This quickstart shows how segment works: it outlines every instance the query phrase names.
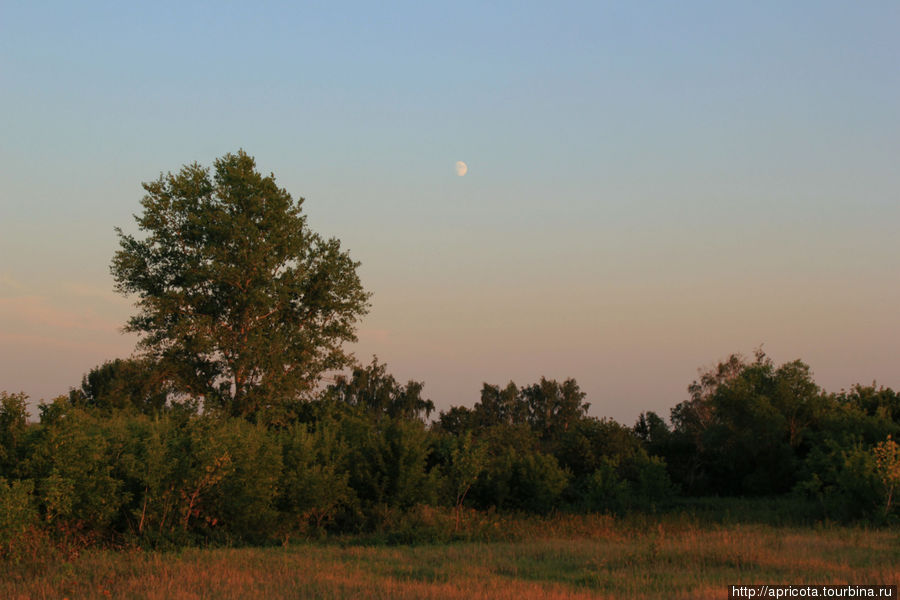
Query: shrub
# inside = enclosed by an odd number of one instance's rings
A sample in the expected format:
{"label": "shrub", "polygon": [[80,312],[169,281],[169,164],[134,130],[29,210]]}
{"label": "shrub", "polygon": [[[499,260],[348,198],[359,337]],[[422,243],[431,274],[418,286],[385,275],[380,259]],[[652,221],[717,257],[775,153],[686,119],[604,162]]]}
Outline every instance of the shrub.
{"label": "shrub", "polygon": [[499,509],[523,510],[532,512],[545,513],[558,506],[563,491],[569,481],[569,474],[560,468],[555,457],[532,450],[520,450],[511,446],[505,448],[487,460],[484,474],[475,483],[470,494],[474,502],[483,508],[495,507]]}
{"label": "shrub", "polygon": [[109,424],[87,412],[69,407],[59,407],[59,413],[51,423],[41,426],[34,442],[35,446],[26,466],[36,481],[41,508],[46,522],[64,532],[85,531],[100,533],[108,530],[119,510],[131,499],[123,489],[123,481],[112,475],[119,457],[112,443]]}
{"label": "shrub", "polygon": [[846,448],[833,441],[822,447],[814,448],[806,462],[809,473],[806,479],[796,486],[795,491],[801,495],[817,500],[824,517],[844,521],[869,518],[877,515],[883,496],[883,484],[878,475],[875,458],[872,452],[861,444]]}
{"label": "shrub", "polygon": [[27,414],[26,405],[27,397],[24,393],[10,394],[4,391],[0,393],[0,477],[11,477],[17,475],[18,466],[22,457],[24,440],[27,427]]}
{"label": "shrub", "polygon": [[349,484],[357,495],[364,509],[380,504],[406,509],[421,503],[433,503],[437,485],[436,473],[428,468],[428,458],[431,451],[432,438],[422,422],[384,417],[375,423],[362,416],[345,416],[338,425],[341,442],[349,450],[342,454],[343,463],[342,468],[349,473]]}
{"label": "shrub", "polygon": [[28,532],[37,525],[37,513],[34,507],[33,496],[34,485],[31,480],[19,481],[8,481],[0,476],[0,557],[17,563],[21,556]]}
{"label": "shrub", "polygon": [[289,519],[286,536],[295,528],[305,535],[311,528],[317,534],[321,534],[324,529],[335,517],[340,510],[352,509],[357,506],[358,500],[354,491],[349,485],[349,473],[341,468],[346,448],[338,437],[336,428],[330,423],[320,423],[318,428],[312,432],[306,424],[296,424],[282,435],[282,457],[283,467],[279,500],[279,508]]}

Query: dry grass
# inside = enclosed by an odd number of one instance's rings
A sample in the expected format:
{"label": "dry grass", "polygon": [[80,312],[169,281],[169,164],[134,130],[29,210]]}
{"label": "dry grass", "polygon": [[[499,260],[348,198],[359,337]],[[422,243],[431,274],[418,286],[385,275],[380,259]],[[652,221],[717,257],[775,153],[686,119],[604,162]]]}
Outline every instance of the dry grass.
{"label": "dry grass", "polygon": [[900,578],[900,536],[897,531],[843,527],[811,528],[778,528],[761,525],[704,526],[665,520],[644,528],[603,517],[565,517],[541,528],[533,522],[512,541],[414,546],[343,546],[335,544],[300,544],[284,548],[192,549],[177,553],[92,551],[66,563],[46,565],[32,572],[10,566],[0,576],[0,597],[17,599],[144,598],[150,600],[216,598],[354,598],[507,599],[511,600],[581,598],[726,598],[729,584],[774,583],[853,583],[896,584]]}

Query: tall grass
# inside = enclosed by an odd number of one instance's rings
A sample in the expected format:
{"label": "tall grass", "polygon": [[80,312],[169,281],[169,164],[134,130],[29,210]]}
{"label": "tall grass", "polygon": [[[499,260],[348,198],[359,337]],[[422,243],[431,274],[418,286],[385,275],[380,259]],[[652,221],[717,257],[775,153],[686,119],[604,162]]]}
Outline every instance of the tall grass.
{"label": "tall grass", "polygon": [[781,527],[759,524],[700,524],[684,517],[614,519],[607,516],[561,516],[545,519],[527,519],[482,515],[477,527],[508,528],[496,534],[496,541],[464,541],[446,544],[365,545],[378,539],[340,538],[323,543],[302,542],[282,547],[230,549],[188,549],[177,553],[91,550],[72,560],[6,568],[0,575],[0,597],[19,599],[68,598],[144,598],[148,599],[239,598],[428,598],[440,599],[635,598],[725,598],[728,585],[756,583],[861,583],[896,584],[900,578],[900,532],[841,526]]}

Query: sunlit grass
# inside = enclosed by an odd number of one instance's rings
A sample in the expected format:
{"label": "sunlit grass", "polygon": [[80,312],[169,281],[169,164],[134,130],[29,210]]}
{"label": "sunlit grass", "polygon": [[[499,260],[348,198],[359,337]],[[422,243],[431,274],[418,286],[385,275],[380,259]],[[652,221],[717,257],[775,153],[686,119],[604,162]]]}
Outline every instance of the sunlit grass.
{"label": "sunlit grass", "polygon": [[351,540],[323,543],[300,543],[283,547],[231,549],[191,549],[176,553],[129,551],[90,551],[69,562],[45,564],[38,569],[10,566],[0,577],[0,598],[116,598],[177,599],[210,598],[432,598],[436,599],[639,598],[725,598],[729,584],[754,583],[853,583],[896,584],[900,578],[900,534],[896,531],[846,527],[791,528],[762,525],[699,525],[675,519],[632,521],[617,521],[607,517],[562,517],[545,521],[522,521],[523,531],[510,532],[511,541],[465,542],[437,545],[368,546],[348,544]]}

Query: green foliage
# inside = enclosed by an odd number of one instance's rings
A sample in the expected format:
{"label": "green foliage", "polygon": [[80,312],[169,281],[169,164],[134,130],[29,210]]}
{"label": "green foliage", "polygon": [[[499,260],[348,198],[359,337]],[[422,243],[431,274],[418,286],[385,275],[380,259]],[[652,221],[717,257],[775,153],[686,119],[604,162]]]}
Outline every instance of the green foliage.
{"label": "green foliage", "polygon": [[[207,440],[207,446],[221,445],[223,453],[219,456],[228,456],[229,468],[222,468],[222,483],[208,492],[209,514],[207,524],[217,520],[233,535],[240,539],[253,541],[266,539],[278,518],[275,504],[282,472],[282,459],[281,448],[265,428],[234,419],[221,423],[216,423],[210,432],[215,438],[215,443]],[[217,456],[212,464],[216,464]]]}
{"label": "green foliage", "polygon": [[632,494],[630,506],[641,509],[656,509],[669,504],[675,496],[675,488],[669,476],[664,458],[656,456],[650,456],[642,452],[636,455],[632,468],[634,474],[631,484]]}
{"label": "green foliage", "polygon": [[378,364],[377,357],[373,357],[372,363],[367,367],[355,366],[349,378],[340,374],[326,392],[326,398],[354,407],[359,407],[375,418],[386,416],[397,419],[426,419],[435,410],[432,401],[420,397],[425,384],[409,380],[406,385],[400,385],[393,376],[387,373],[385,364]]}
{"label": "green foliage", "polygon": [[490,427],[503,424],[516,425],[528,422],[528,407],[521,396],[521,392],[513,382],[509,382],[505,388],[485,383],[481,391],[480,402],[476,404],[473,411],[474,421],[479,427]]}
{"label": "green foliage", "polygon": [[[859,385],[838,394],[826,394],[815,385],[808,367],[798,360],[777,367],[760,352],[752,362],[733,356],[689,386],[690,398],[673,409],[671,427],[655,413],[643,413],[633,428],[587,416],[584,396],[574,381],[547,381],[526,387],[485,385],[474,408],[454,407],[430,427],[424,421],[432,408],[418,381],[400,385],[377,360],[340,378],[313,399],[266,405],[256,413],[235,414],[179,401],[165,360],[108,361],[85,376],[81,387],[40,407],[40,424],[27,424],[24,394],[0,393],[0,550],[10,556],[21,541],[50,535],[54,542],[82,547],[84,540],[131,540],[148,546],[288,540],[291,536],[354,531],[388,542],[445,541],[493,531],[495,510],[545,514],[560,510],[626,514],[670,509],[678,486],[685,492],[776,499],[792,510],[789,520],[820,518],[890,523],[897,518],[898,463],[898,395],[890,389]],[[490,511],[479,517],[465,505]]]}
{"label": "green foliage", "polygon": [[321,533],[326,525],[332,521],[341,510],[353,512],[359,503],[356,494],[349,484],[349,472],[341,467],[346,464],[348,448],[338,436],[338,429],[334,423],[324,422],[312,431],[304,424],[297,424],[282,434],[283,466],[279,507],[302,532],[312,525],[317,533]]}
{"label": "green foliage", "polygon": [[339,422],[341,440],[350,449],[344,456],[344,468],[349,474],[349,482],[365,509],[369,510],[378,505],[394,506],[404,510],[418,503],[429,503],[434,501],[437,486],[436,473],[427,467],[433,438],[422,422],[399,419],[384,418],[374,421],[361,416],[348,415]]}
{"label": "green foliage", "polygon": [[450,495],[453,499],[455,514],[455,530],[459,529],[463,504],[471,488],[485,469],[487,455],[485,446],[474,440],[470,431],[463,435],[452,440],[452,445],[445,470],[445,481],[450,490]]}
{"label": "green foliage", "polygon": [[27,395],[23,393],[12,394],[2,391],[0,395],[0,477],[8,477],[17,475],[19,464],[23,457],[23,448],[27,431]]}
{"label": "green foliage", "polygon": [[580,389],[574,379],[568,379],[562,383],[552,380],[541,378],[540,382],[523,388],[520,393],[528,409],[528,422],[536,433],[544,440],[554,442],[586,415],[591,404],[583,402],[585,395]]}
{"label": "green foliage", "polygon": [[574,423],[559,439],[555,455],[559,458],[561,465],[577,477],[590,474],[603,465],[606,459],[612,459],[617,462],[624,460],[629,460],[642,450],[639,440],[630,429],[612,420],[604,419],[583,418]]}
{"label": "green foliage", "polygon": [[655,511],[669,505],[674,497],[674,488],[669,478],[664,460],[658,457],[651,457],[640,451],[636,455],[626,458],[619,456],[604,457],[593,472],[576,480],[573,485],[576,493],[572,504],[578,509],[596,512],[624,513],[635,510],[648,511]]}
{"label": "green foliage", "polygon": [[538,440],[533,432],[525,426],[498,425],[487,431],[482,439],[486,445],[488,455],[484,472],[473,485],[470,494],[476,504],[482,508],[512,509],[545,513],[558,506],[570,475],[562,469],[554,456],[542,453],[538,448]]}
{"label": "green foliage", "polygon": [[662,458],[649,456],[634,431],[613,421],[584,418],[561,439],[558,455],[562,465],[575,475],[567,493],[570,504],[584,510],[606,512],[621,512],[632,509],[652,509],[668,502],[673,494],[673,487]]}
{"label": "green foliage", "polygon": [[837,398],[839,402],[849,404],[867,416],[900,425],[900,392],[896,392],[889,388],[877,387],[874,383],[870,386],[856,385],[852,386],[849,392],[841,392]]}
{"label": "green foliage", "polygon": [[0,476],[0,559],[17,559],[18,549],[23,538],[31,528],[37,525],[37,513],[34,506],[33,497],[34,484],[31,480],[17,481],[8,481]]}
{"label": "green foliage", "polygon": [[851,444],[856,440],[861,440],[867,444],[875,444],[883,440],[888,436],[900,436],[900,394],[888,388],[877,388],[873,386],[854,386],[848,391],[843,391],[828,398],[828,405],[821,419],[820,438],[840,439],[843,443]]}
{"label": "green foliage", "polygon": [[299,395],[311,392],[324,371],[344,367],[351,361],[340,345],[355,340],[354,325],[367,309],[368,294],[362,289],[356,270],[358,266],[334,239],[324,239],[308,229],[300,204],[276,184],[274,178],[257,173],[254,159],[241,151],[216,159],[213,173],[195,163],[144,185],[143,213],[135,219],[145,237],[140,239],[119,231],[120,247],[110,266],[120,293],[138,295],[139,312],[128,321],[127,330],[142,334],[141,348],[165,369],[179,394],[204,401],[209,409],[219,406],[231,415],[284,423]]}
{"label": "green foliage", "polygon": [[478,418],[474,411],[465,407],[455,406],[450,408],[447,412],[441,412],[438,420],[434,423],[433,430],[457,437],[475,430]]}
{"label": "green foliage", "polygon": [[578,488],[579,508],[592,512],[622,512],[629,507],[632,495],[628,483],[618,474],[619,460],[615,458],[603,458],[598,466],[590,475],[580,478]]}
{"label": "green foliage", "polygon": [[796,486],[796,490],[800,495],[815,499],[825,518],[842,521],[867,518],[877,514],[883,495],[883,485],[879,478],[873,453],[860,443],[850,447],[844,447],[833,441],[829,441],[825,446],[814,448],[807,459],[808,476]]}
{"label": "green foliage", "polygon": [[169,415],[151,420],[143,416],[130,419],[127,425],[130,432],[129,460],[125,460],[124,476],[133,495],[126,517],[129,531],[138,538],[159,540],[165,537],[175,529],[177,521],[177,511],[176,507],[178,484],[184,476],[186,457],[183,453],[189,435],[186,420],[180,421]]}
{"label": "green foliage", "polygon": [[664,457],[672,478],[691,494],[774,495],[794,490],[802,497],[815,500],[823,517],[844,520],[877,517],[880,504],[883,519],[890,511],[883,508],[891,503],[892,492],[875,464],[876,444],[900,432],[900,397],[890,389],[859,385],[838,394],[826,394],[814,383],[809,367],[798,360],[777,367],[759,350],[752,362],[735,355],[704,374],[689,387],[690,399],[672,409],[672,430],[653,413],[642,415],[634,429],[647,452]]}
{"label": "green foliage", "polygon": [[466,429],[483,430],[500,425],[527,425],[543,440],[551,445],[565,432],[586,414],[590,405],[583,402],[585,396],[573,378],[562,383],[542,378],[539,383],[519,388],[512,381],[504,388],[484,383],[480,400],[471,411],[455,408],[447,413],[442,413],[439,426],[445,430],[459,433]]}
{"label": "green foliage", "polygon": [[[812,380],[809,367],[798,360],[778,368],[759,350],[753,362],[748,362],[735,354],[689,386],[690,399],[672,409],[673,430],[670,436],[655,422],[655,438],[648,447],[665,455],[674,478],[690,492],[699,493],[768,495],[788,492],[799,481],[802,456],[809,450],[809,443],[826,404],[819,389]],[[650,436],[650,423],[642,425],[643,435]]]}
{"label": "green foliage", "polygon": [[120,508],[131,499],[123,487],[123,481],[114,475],[121,458],[115,438],[115,428],[106,420],[77,408],[60,406],[66,402],[59,398],[54,419],[40,428],[34,442],[35,446],[27,462],[27,470],[36,482],[41,501],[42,514],[47,523],[58,527],[103,532],[111,527]]}
{"label": "green foliage", "polygon": [[69,401],[75,406],[98,408],[107,410],[133,408],[148,414],[154,414],[164,409],[170,392],[170,383],[159,366],[149,359],[117,359],[103,363],[84,375],[80,387],[69,391]]}
{"label": "green foliage", "polygon": [[506,456],[510,477],[506,482],[511,492],[509,506],[514,508],[541,513],[545,513],[557,507],[560,499],[569,479],[569,475],[559,467],[555,457],[538,452],[524,454],[512,453]]}
{"label": "green foliage", "polygon": [[140,502],[133,505],[132,512],[137,535],[161,536],[176,539],[189,533],[232,536],[241,539],[264,539],[277,519],[275,504],[281,472],[281,448],[265,429],[238,419],[219,420],[205,416],[180,421],[169,417],[151,422],[139,464],[139,483],[143,488]]}
{"label": "green foliage", "polygon": [[39,426],[26,470],[36,482],[39,504],[45,523],[61,532],[86,532],[107,537],[116,531],[152,543],[189,541],[198,535],[251,540],[266,539],[278,517],[275,502],[282,473],[280,444],[268,430],[240,419],[216,419],[209,416],[166,414],[155,419],[136,412],[87,411],[63,404],[62,398],[52,412],[55,418]]}

